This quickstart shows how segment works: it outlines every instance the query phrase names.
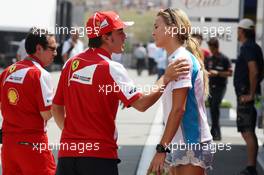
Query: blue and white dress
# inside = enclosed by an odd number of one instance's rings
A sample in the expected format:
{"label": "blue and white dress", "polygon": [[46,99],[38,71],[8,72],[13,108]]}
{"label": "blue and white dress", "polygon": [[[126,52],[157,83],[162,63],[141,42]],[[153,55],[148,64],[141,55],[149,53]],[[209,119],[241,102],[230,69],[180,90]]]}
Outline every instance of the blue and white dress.
{"label": "blue and white dress", "polygon": [[180,58],[186,58],[191,66],[189,74],[179,77],[178,81],[173,81],[168,84],[164,91],[162,97],[163,111],[163,115],[164,123],[167,123],[168,118],[172,108],[172,93],[174,89],[189,88],[187,96],[187,100],[185,112],[178,129],[174,137],[171,142],[171,153],[168,153],[166,157],[166,164],[173,166],[192,164],[196,166],[199,166],[205,169],[211,168],[212,162],[212,155],[213,157],[211,142],[212,138],[207,120],[205,105],[204,83],[203,78],[203,72],[199,63],[195,56],[188,51],[185,47],[179,47],[168,58],[169,62],[174,61]]}

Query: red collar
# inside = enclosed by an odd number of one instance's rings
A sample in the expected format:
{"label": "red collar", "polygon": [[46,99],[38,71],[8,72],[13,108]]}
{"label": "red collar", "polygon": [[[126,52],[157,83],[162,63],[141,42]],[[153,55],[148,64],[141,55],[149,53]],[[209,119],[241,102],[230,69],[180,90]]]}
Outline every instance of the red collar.
{"label": "red collar", "polygon": [[28,56],[38,63],[43,67],[44,67],[44,66],[40,60],[39,58],[34,55],[31,54]]}
{"label": "red collar", "polygon": [[112,59],[110,53],[109,55],[109,51],[108,53],[105,49],[99,48],[89,48],[93,50],[91,51],[98,53],[107,57],[110,59]]}

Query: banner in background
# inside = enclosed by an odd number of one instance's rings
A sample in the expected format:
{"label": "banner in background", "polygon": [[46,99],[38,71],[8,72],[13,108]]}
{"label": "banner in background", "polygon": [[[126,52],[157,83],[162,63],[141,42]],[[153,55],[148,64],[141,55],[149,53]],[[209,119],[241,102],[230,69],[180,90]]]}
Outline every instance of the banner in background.
{"label": "banner in background", "polygon": [[238,44],[237,37],[237,23],[233,23],[213,22],[208,22],[202,23],[196,22],[192,22],[192,33],[199,33],[203,35],[204,41],[201,47],[208,48],[208,46],[206,42],[212,37],[217,37],[219,40],[220,47],[220,51],[231,59],[236,59],[237,55],[237,48]]}
{"label": "banner in background", "polygon": [[240,7],[239,0],[174,0],[176,1],[172,1],[172,5],[171,7],[175,8],[179,8],[183,10],[187,13],[189,17],[199,17],[220,18],[239,18],[239,9]]}

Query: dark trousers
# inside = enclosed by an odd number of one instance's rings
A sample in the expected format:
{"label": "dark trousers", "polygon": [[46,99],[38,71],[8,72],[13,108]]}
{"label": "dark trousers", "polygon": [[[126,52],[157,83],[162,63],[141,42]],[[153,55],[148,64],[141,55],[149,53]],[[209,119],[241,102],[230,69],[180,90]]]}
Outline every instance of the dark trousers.
{"label": "dark trousers", "polygon": [[62,157],[58,159],[58,163],[57,168],[56,175],[118,175],[118,166],[119,160],[115,159],[93,158],[95,157]]}
{"label": "dark trousers", "polygon": [[140,76],[144,68],[145,64],[145,59],[137,59],[137,74]]}
{"label": "dark trousers", "polygon": [[156,73],[156,64],[157,64],[154,59],[154,58],[149,57],[148,62],[148,71],[149,75],[152,75]]}
{"label": "dark trousers", "polygon": [[226,86],[219,86],[213,85],[211,86],[210,87],[210,95],[208,101],[209,99],[209,104],[211,117],[212,123],[212,129],[214,129],[219,130],[220,126],[219,125],[220,107],[221,102],[225,94],[226,90]]}

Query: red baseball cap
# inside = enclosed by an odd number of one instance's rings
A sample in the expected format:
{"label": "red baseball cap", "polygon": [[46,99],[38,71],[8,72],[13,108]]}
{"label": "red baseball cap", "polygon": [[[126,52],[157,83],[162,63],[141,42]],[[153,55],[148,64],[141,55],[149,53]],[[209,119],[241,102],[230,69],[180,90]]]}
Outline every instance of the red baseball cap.
{"label": "red baseball cap", "polygon": [[94,38],[102,35],[112,31],[124,28],[128,26],[132,26],[134,23],[133,21],[129,21],[125,22],[120,19],[118,14],[112,11],[100,11],[102,12],[97,11],[89,18],[86,24],[86,30],[88,38]]}

